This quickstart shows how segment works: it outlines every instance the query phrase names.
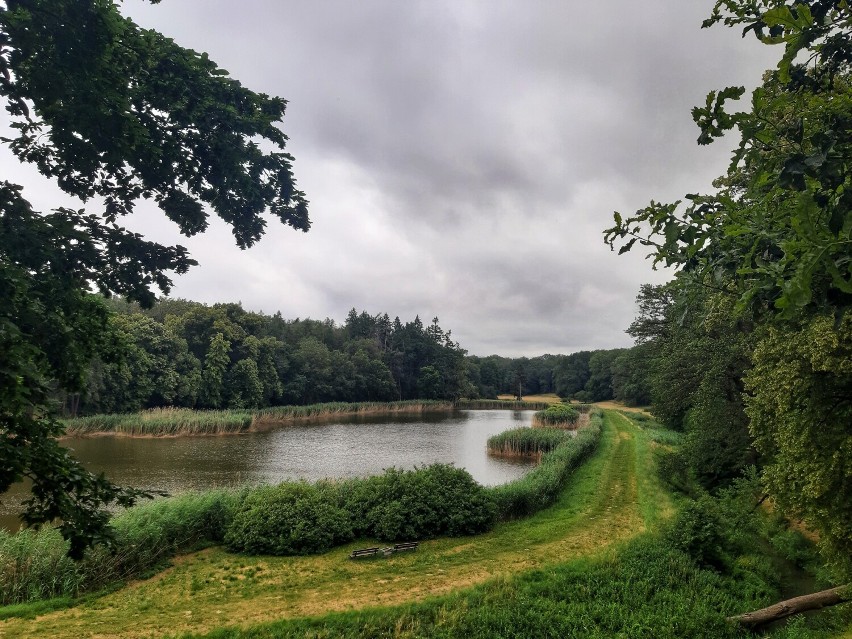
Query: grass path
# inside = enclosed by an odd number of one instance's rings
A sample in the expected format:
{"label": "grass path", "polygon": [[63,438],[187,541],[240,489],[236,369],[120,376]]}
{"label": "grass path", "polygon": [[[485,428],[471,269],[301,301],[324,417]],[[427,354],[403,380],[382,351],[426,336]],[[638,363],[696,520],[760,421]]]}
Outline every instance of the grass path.
{"label": "grass path", "polygon": [[607,552],[673,511],[667,493],[659,488],[653,472],[649,443],[625,417],[607,410],[602,438],[597,453],[576,473],[556,505],[528,519],[497,526],[492,532],[480,536],[424,542],[416,553],[355,562],[346,558],[351,549],[368,545],[363,541],[314,557],[243,557],[215,548],[178,558],[174,566],[154,577],[71,608],[44,615],[34,620],[10,619],[0,623],[0,636],[21,638],[144,637],[183,632],[205,632],[221,626],[246,626],[276,619],[310,616],[331,612],[416,601],[555,562]]}

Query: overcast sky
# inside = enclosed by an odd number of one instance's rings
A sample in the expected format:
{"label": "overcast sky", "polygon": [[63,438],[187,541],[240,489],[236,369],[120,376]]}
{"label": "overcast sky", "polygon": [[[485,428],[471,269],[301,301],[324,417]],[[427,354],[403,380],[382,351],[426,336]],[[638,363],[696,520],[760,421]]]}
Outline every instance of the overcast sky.
{"label": "overcast sky", "polygon": [[[435,316],[471,354],[534,355],[630,345],[624,331],[633,317],[639,284],[664,281],[670,274],[654,272],[641,253],[618,256],[602,243],[602,230],[611,224],[613,210],[629,213],[653,200],[667,201],[710,188],[712,179],[723,172],[734,140],[698,148],[690,111],[712,89],[741,84],[752,89],[781,53],[722,27],[699,29],[714,3],[694,0],[593,1],[396,1],[168,0],[158,5],[126,0],[122,9],[143,26],[155,28],[189,48],[205,52],[249,88],[289,100],[284,125],[298,183],[310,200],[311,230],[306,235],[270,221],[265,238],[251,250],[239,251],[224,223],[214,223],[206,233],[187,240],[155,207],[143,202],[127,225],[155,240],[186,245],[200,265],[177,279],[172,295],[208,303],[241,301],[245,308],[294,317],[343,320],[350,308],[427,321]],[[25,194],[37,208],[48,209],[68,201],[31,171],[22,171],[6,150],[0,156],[4,177],[26,184]]]}

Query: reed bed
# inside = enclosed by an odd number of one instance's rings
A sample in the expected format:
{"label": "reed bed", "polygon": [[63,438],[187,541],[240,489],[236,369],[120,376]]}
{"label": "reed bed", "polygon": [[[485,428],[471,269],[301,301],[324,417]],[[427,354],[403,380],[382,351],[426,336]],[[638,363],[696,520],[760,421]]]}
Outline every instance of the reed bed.
{"label": "reed bed", "polygon": [[415,414],[427,412],[440,412],[451,411],[454,407],[452,402],[436,400],[405,400],[393,402],[334,402],[300,406],[296,405],[265,408],[253,412],[254,418],[253,425],[270,424],[293,421],[308,421],[351,416],[383,414]]}
{"label": "reed bed", "polygon": [[530,401],[479,399],[481,400],[459,400],[455,402],[455,408],[459,409],[474,410],[491,410],[495,409],[510,410],[539,410],[546,409],[550,404],[546,402],[542,402],[538,401],[534,402]]}
{"label": "reed bed", "polygon": [[554,404],[536,413],[533,417],[532,423],[533,427],[542,428],[576,428],[580,417],[580,412],[571,406],[564,404]]}
{"label": "reed bed", "polygon": [[206,410],[202,411],[183,408],[157,408],[130,414],[97,415],[66,420],[65,423],[67,435],[83,435],[107,433],[136,436],[216,435],[241,433],[248,431],[252,425],[253,415],[251,411],[239,410]]}
{"label": "reed bed", "polygon": [[455,402],[436,400],[406,400],[393,402],[335,402],[306,405],[281,406],[250,410],[197,410],[186,408],[156,408],[130,414],[97,415],[64,420],[66,434],[73,436],[104,434],[114,434],[132,436],[161,436],[237,434],[285,423],[301,423],[348,417],[395,414],[417,414],[431,412],[449,412],[455,409],[482,410],[498,409],[511,410],[537,410],[547,408],[549,404],[542,402],[527,402],[492,400],[462,400]]}
{"label": "reed bed", "polygon": [[437,412],[452,411],[454,406],[453,402],[426,400],[411,400],[395,402],[360,402],[356,403],[338,402],[298,406],[284,406],[253,410],[196,410],[185,408],[155,408],[131,414],[97,415],[64,420],[67,435],[115,434],[135,436],[221,435],[245,433],[255,428],[288,422],[293,423],[362,415]]}
{"label": "reed bed", "polygon": [[544,454],[553,450],[567,439],[572,437],[572,433],[562,429],[541,428],[535,429],[522,427],[515,429],[509,430],[489,438],[487,444],[488,454],[493,455],[511,457],[528,457],[539,458]]}

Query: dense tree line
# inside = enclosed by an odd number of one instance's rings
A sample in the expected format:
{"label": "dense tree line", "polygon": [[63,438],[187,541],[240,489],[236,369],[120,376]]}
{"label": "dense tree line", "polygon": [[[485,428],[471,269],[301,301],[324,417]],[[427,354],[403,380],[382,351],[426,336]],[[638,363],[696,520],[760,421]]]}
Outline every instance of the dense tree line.
{"label": "dense tree line", "polygon": [[679,268],[677,280],[667,287],[642,289],[643,310],[632,330],[650,350],[651,386],[656,412],[665,422],[688,431],[681,469],[711,490],[721,487],[754,460],[759,464],[763,488],[782,512],[804,520],[818,531],[825,556],[839,575],[852,576],[852,430],[852,168],[852,13],[847,3],[824,0],[768,0],[760,2],[719,1],[704,27],[723,22],[783,50],[776,69],[767,72],[745,111],[730,113],[727,102],[744,96],[743,87],[731,87],[709,94],[705,105],[692,111],[701,132],[698,142],[704,145],[732,130],[740,137],[728,169],[708,195],[688,194],[684,203],[653,203],[630,216],[614,215],[615,225],[606,232],[607,241],[623,253],[637,244],[648,247],[655,263]]}
{"label": "dense tree line", "polygon": [[207,305],[181,299],[163,299],[148,309],[113,298],[101,301],[111,310],[107,343],[87,366],[81,391],[69,392],[60,386],[54,394],[66,415],[133,412],[148,408],[172,406],[205,409],[246,408],[339,401],[387,401],[410,399],[494,398],[504,395],[556,393],[564,398],[585,401],[619,400],[631,405],[647,405],[650,400],[640,345],[631,349],[584,351],[572,354],[514,358],[466,356],[466,351],[440,325],[437,317],[426,325],[417,317],[405,324],[398,318],[352,309],[342,325],[331,320],[285,319],[278,313],[271,315],[247,311],[235,303]]}
{"label": "dense tree line", "polygon": [[110,317],[108,345],[89,364],[80,393],[57,392],[67,414],[88,414],[106,412],[131,412],[146,408],[169,406],[197,408],[254,408],[274,405],[345,401],[388,401],[402,399],[455,399],[473,394],[466,375],[465,351],[440,327],[437,317],[427,326],[418,317],[404,324],[397,318],[391,320],[387,314],[372,315],[352,309],[342,326],[329,319],[321,321],[309,319],[286,320],[278,313],[271,315],[246,311],[238,304],[205,305],[184,300],[163,300],[147,310],[118,300],[107,300],[113,311]]}
{"label": "dense tree line", "polygon": [[527,395],[554,393],[565,399],[593,402],[615,399],[631,406],[646,405],[650,403],[650,391],[645,378],[647,357],[644,353],[645,348],[641,345],[631,348],[588,351],[581,351],[567,355],[554,355],[548,354],[532,358],[507,358],[494,355],[486,357],[468,357],[468,371],[471,385],[480,397],[492,398],[502,394]]}

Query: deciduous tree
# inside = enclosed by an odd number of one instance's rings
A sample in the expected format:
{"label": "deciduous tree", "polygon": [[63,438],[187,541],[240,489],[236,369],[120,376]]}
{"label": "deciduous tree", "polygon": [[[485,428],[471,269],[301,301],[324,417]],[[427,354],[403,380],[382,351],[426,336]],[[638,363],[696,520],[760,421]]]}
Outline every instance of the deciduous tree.
{"label": "deciduous tree", "polygon": [[111,0],[6,0],[0,9],[0,96],[16,135],[4,141],[21,161],[30,163],[67,193],[85,201],[98,196],[104,203],[98,214],[61,208],[51,213],[34,212],[17,185],[0,182],[0,361],[0,492],[25,477],[33,480],[33,497],[23,518],[30,524],[60,519],[74,555],[107,533],[104,504],[117,499],[128,504],[135,496],[85,472],[54,439],[61,431],[47,404],[48,383],[56,381],[69,391],[80,389],[83,372],[105,333],[108,314],[101,303],[87,294],[94,288],[148,304],[154,300],[154,286],[168,292],[171,272],[184,273],[193,263],[184,248],[160,246],[122,228],[116,221],[142,199],[152,199],[186,236],[205,231],[209,209],[231,225],[238,246],[249,247],[263,235],[267,210],[293,229],[309,230],[307,200],[294,184],[291,156],[284,151],[286,137],[279,128],[286,101],[247,90],[205,55],[183,48],[156,31],[143,29],[121,15]]}

